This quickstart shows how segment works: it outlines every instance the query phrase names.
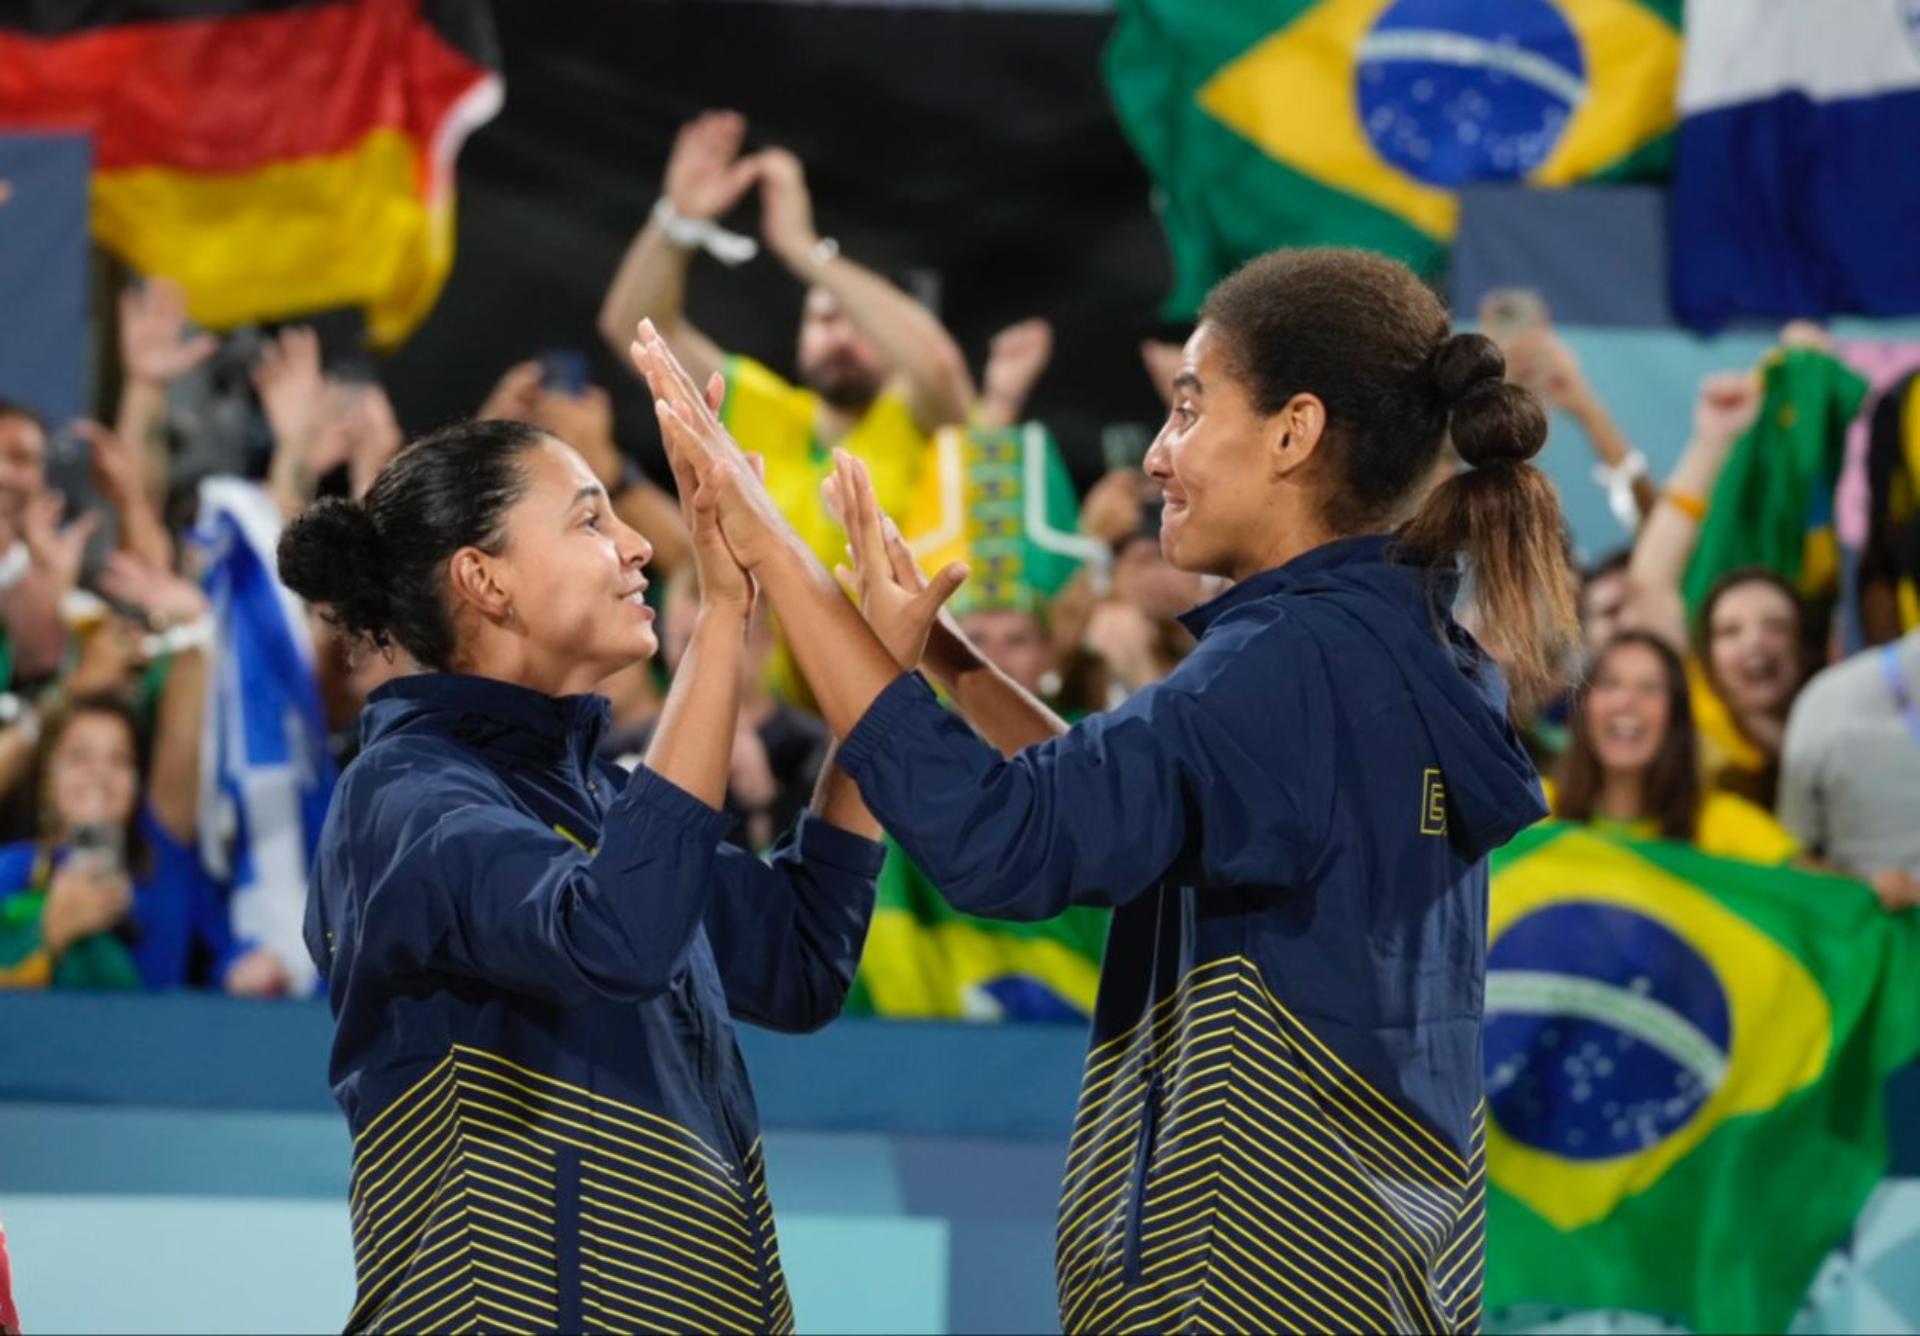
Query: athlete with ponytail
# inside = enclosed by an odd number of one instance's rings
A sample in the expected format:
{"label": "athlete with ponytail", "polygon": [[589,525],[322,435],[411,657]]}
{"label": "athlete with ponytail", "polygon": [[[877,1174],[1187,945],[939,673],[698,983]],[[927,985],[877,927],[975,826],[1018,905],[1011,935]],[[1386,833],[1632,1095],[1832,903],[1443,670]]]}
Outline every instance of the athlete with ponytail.
{"label": "athlete with ponytail", "polygon": [[[1575,634],[1555,490],[1528,461],[1545,441],[1546,416],[1484,337],[1450,334],[1444,307],[1403,265],[1354,251],[1309,250],[1262,257],[1216,287],[1186,348],[1171,413],[1145,463],[1167,495],[1161,542],[1174,565],[1235,582],[1185,619],[1199,645],[1165,681],[1070,729],[988,666],[934,614],[962,573],[948,569],[925,587],[888,531],[857,466],[843,458],[838,476],[868,628],[768,503],[734,446],[648,328],[636,346],[673,451],[701,474],[731,551],[763,584],[869,806],[958,909],[1035,920],[1081,903],[1115,908],[1058,1225],[1056,1266],[1067,1330],[1472,1330],[1479,1324],[1485,1175],[1481,1020],[1487,932],[1487,853],[1547,812],[1532,764],[1507,720],[1507,687],[1491,655],[1453,619],[1462,594],[1518,679],[1533,688],[1562,662]],[[1430,489],[1449,439],[1467,468]],[[902,665],[942,678],[963,721]]]}

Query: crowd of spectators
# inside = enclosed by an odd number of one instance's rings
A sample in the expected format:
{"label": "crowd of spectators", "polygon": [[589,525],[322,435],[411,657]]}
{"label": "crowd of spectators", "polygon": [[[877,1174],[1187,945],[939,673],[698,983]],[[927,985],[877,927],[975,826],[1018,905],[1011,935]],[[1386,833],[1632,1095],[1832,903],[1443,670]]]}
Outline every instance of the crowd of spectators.
{"label": "crowd of spectators", "polygon": [[[0,986],[205,988],[255,996],[303,993],[315,986],[296,931],[301,884],[265,888],[282,910],[242,909],[237,887],[259,883],[274,848],[312,838],[313,811],[247,787],[259,677],[292,674],[313,704],[312,754],[291,747],[308,795],[353,759],[360,706],[379,684],[411,669],[401,658],[349,647],[324,621],[287,608],[298,654],[274,656],[246,609],[291,605],[265,564],[251,584],[208,514],[228,512],[265,558],[277,525],[322,493],[362,493],[405,436],[368,365],[325,356],[317,333],[297,325],[217,339],[190,326],[179,287],[158,275],[128,288],[115,314],[119,394],[109,423],[49,424],[23,403],[0,401],[0,910]],[[1637,838],[1689,841],[1713,856],[1829,867],[1870,882],[1890,912],[1920,904],[1920,601],[1897,597],[1920,573],[1902,568],[1899,504],[1876,494],[1872,547],[1851,578],[1812,588],[1803,571],[1728,569],[1693,606],[1682,590],[1700,529],[1713,507],[1739,503],[1717,484],[1763,404],[1759,369],[1730,369],[1701,385],[1687,448],[1664,483],[1653,479],[1543,310],[1490,311],[1481,321],[1504,347],[1510,376],[1536,389],[1589,446],[1629,545],[1588,565],[1578,593],[1585,643],[1558,696],[1515,702],[1558,817]],[[841,561],[843,540],[820,493],[838,447],[862,457],[889,514],[911,514],[943,432],[990,433],[1019,426],[1053,348],[1045,320],[1024,320],[993,339],[978,374],[932,310],[816,233],[803,164],[780,149],[746,154],[743,120],[723,112],[685,126],[667,167],[660,202],[610,279],[598,328],[620,353],[646,317],[697,377],[724,376],[728,427],[765,462],[768,486],[824,560]],[[1168,673],[1191,644],[1177,616],[1218,590],[1160,555],[1156,488],[1140,470],[1116,459],[1078,503],[1083,563],[1062,586],[964,589],[952,612],[1001,668],[1070,719],[1104,709]],[[625,518],[651,541],[662,655],[603,684],[615,708],[604,751],[626,765],[642,754],[698,598],[678,509],[619,438],[608,394],[548,358],[508,368],[476,416],[530,420],[579,449]],[[806,803],[829,741],[764,614],[754,630],[727,795],[740,845],[766,848]],[[732,242],[717,221],[757,190],[767,248],[807,290],[791,380],[718,345],[687,318],[685,295],[696,254]],[[238,358],[250,383],[250,417],[205,388]],[[1180,349],[1148,343],[1139,370],[1167,393]],[[1834,357],[1821,331],[1797,325],[1782,333],[1783,348]]]}

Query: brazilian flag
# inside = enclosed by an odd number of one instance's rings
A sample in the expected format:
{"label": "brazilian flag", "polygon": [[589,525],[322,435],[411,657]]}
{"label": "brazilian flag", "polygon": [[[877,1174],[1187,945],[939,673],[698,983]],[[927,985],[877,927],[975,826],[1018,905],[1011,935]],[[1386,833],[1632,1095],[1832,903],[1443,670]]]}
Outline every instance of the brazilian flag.
{"label": "brazilian flag", "polygon": [[1106,910],[1078,906],[1044,922],[1006,922],[976,918],[953,910],[900,847],[889,840],[888,857],[878,883],[876,905],[861,966],[847,1009],[851,1013],[904,1018],[1030,1021],[1087,1020],[1093,1012],[1109,916]]}
{"label": "brazilian flag", "polygon": [[1707,1332],[1784,1331],[1823,1259],[1843,1239],[1889,1161],[1882,1089],[1887,1074],[1920,1054],[1920,916],[1885,914],[1867,888],[1838,877],[1711,858],[1683,846],[1603,837],[1582,828],[1550,823],[1528,831],[1494,858],[1486,1000],[1488,1103],[1487,1308],[1540,1304],[1643,1311]]}
{"label": "brazilian flag", "polygon": [[1215,280],[1246,258],[1287,245],[1342,244],[1378,250],[1434,274],[1456,230],[1458,189],[1473,182],[1509,182],[1548,186],[1665,175],[1680,65],[1680,0],[1116,0],[1119,17],[1106,57],[1106,74],[1119,120],[1156,182],[1176,275],[1167,313],[1190,316]]}

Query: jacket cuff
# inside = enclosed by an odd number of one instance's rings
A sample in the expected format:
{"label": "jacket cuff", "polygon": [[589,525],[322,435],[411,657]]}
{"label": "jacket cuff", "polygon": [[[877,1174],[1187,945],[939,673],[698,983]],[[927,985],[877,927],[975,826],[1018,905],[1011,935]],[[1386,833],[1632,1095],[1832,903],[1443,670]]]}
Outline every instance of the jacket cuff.
{"label": "jacket cuff", "polygon": [[900,733],[911,730],[914,717],[926,710],[944,713],[934,693],[923,677],[917,672],[900,676],[878,695],[838,750],[837,759],[842,768],[859,783],[874,756],[890,746]]}
{"label": "jacket cuff", "polygon": [[798,821],[795,844],[803,863],[823,865],[868,880],[876,879],[885,861],[886,845],[840,828],[810,812],[803,812]]}
{"label": "jacket cuff", "polygon": [[731,832],[736,819],[730,812],[713,808],[644,765],[635,767],[622,798],[637,809],[666,819],[710,843],[717,844]]}

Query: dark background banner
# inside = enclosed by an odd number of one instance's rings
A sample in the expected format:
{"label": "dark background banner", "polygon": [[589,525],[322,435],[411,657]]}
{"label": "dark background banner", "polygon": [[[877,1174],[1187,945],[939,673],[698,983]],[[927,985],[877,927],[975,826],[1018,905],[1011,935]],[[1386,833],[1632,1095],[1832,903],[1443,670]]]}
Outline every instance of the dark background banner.
{"label": "dark background banner", "polygon": [[[628,240],[652,207],[675,129],[704,108],[733,107],[750,117],[749,149],[778,143],[806,161],[820,232],[837,238],[847,254],[894,274],[919,272],[937,281],[940,309],[977,372],[994,330],[1031,314],[1055,322],[1057,356],[1029,411],[1053,424],[1082,487],[1100,470],[1100,430],[1111,422],[1157,423],[1160,413],[1135,351],[1168,284],[1165,249],[1149,203],[1150,183],[1111,115],[1098,65],[1111,14],[632,0],[497,0],[507,96],[503,114],[471,138],[460,162],[458,259],[439,307],[385,370],[404,425],[415,431],[473,410],[506,365],[548,349],[581,348],[618,399],[623,442],[664,479],[650,413],[636,383],[600,348],[592,327],[602,293]],[[738,271],[701,259],[689,283],[692,316],[721,343],[790,373],[801,288],[765,254]],[[758,234],[758,203],[750,198],[729,224]]]}

